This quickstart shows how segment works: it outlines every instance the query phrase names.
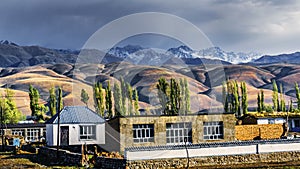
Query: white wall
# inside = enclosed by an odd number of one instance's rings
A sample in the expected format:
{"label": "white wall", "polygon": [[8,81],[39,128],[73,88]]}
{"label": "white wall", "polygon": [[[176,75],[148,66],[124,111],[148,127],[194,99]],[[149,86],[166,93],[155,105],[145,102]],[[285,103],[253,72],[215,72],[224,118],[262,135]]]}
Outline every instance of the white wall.
{"label": "white wall", "polygon": [[264,118],[265,119],[257,119],[257,124],[268,124],[268,119]]}
{"label": "white wall", "polygon": [[51,124],[46,124],[46,137],[47,145],[49,146],[53,146],[54,142],[53,144],[53,125]]}
{"label": "white wall", "polygon": [[[300,151],[300,143],[286,143],[282,144],[276,143],[278,144],[265,144],[249,145],[243,146],[245,145],[237,146],[212,147],[210,148],[194,148],[188,149],[189,155],[189,157],[197,157],[212,156],[235,155],[252,154],[256,154],[278,152],[296,151]],[[155,159],[182,158],[186,158],[187,156],[186,149],[172,149],[170,150],[152,150],[148,151],[144,150],[138,151],[127,151],[125,152],[125,156],[127,160],[142,160]]]}
{"label": "white wall", "polygon": [[[79,135],[80,130],[79,125],[80,124],[62,124],[59,126],[69,126],[69,145],[73,145],[90,144],[105,144],[105,125],[104,123],[102,124],[97,124],[96,127],[96,140],[80,140]],[[46,127],[47,136],[46,138],[48,147],[49,146],[56,146],[57,144],[57,124],[47,124]],[[83,124],[86,125],[95,125],[93,124]]]}

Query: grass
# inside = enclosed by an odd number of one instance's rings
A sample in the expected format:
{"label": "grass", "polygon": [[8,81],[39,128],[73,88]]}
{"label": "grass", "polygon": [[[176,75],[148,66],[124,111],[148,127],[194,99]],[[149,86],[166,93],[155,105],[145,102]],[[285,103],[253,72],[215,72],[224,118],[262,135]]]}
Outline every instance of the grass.
{"label": "grass", "polygon": [[0,152],[0,168],[5,168],[9,169],[14,168],[12,169],[19,168],[31,168],[35,169],[40,168],[58,168],[69,169],[77,168],[79,167],[74,167],[58,166],[54,165],[48,166],[46,160],[40,157],[39,156],[38,158],[36,154],[24,151],[21,151],[20,154],[18,154],[16,155],[11,152]]}

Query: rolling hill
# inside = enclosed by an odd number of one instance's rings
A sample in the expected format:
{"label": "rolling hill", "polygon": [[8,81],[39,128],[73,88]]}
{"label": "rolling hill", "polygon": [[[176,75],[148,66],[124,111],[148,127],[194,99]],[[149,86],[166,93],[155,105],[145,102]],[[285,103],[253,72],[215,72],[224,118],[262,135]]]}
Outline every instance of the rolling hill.
{"label": "rolling hill", "polygon": [[[285,95],[286,103],[291,99],[295,100],[295,95],[294,82],[299,83],[300,73],[300,66],[296,64],[279,63],[249,64],[233,64],[224,61],[209,59],[191,58],[186,56],[185,58],[172,57],[168,58],[161,64],[147,64],[147,60],[151,60],[154,63],[162,58],[160,56],[152,58],[156,51],[145,50],[137,47],[131,47],[127,49],[119,48],[115,51],[122,52],[124,58],[129,53],[134,53],[135,57],[144,55],[145,57],[137,62],[134,62],[134,57],[125,59],[114,55],[113,51],[105,57],[101,63],[97,63],[97,57],[94,61],[89,58],[87,62],[85,57],[77,58],[79,51],[49,49],[37,46],[18,46],[17,44],[6,42],[1,42],[0,47],[0,87],[1,94],[5,88],[11,88],[15,93],[15,99],[20,110],[26,115],[30,115],[28,89],[30,84],[39,89],[41,96],[41,102],[46,103],[49,96],[48,91],[51,86],[61,86],[63,90],[64,101],[65,105],[84,105],[80,100],[80,95],[81,89],[85,89],[88,93],[90,97],[88,106],[93,109],[94,107],[92,86],[96,82],[100,82],[106,85],[108,80],[113,84],[118,83],[121,77],[138,90],[140,107],[144,109],[149,108],[155,109],[159,107],[156,85],[157,81],[160,77],[171,78],[184,78],[188,80],[191,97],[191,108],[192,112],[196,112],[213,108],[218,111],[222,111],[221,97],[222,91],[222,82],[226,79],[238,80],[238,82],[245,81],[247,85],[249,100],[249,107],[256,107],[257,94],[262,88],[265,93],[265,100],[267,104],[271,104],[272,86],[272,80],[276,80],[278,84],[282,84]],[[81,56],[104,55],[99,51],[90,51],[81,52]],[[171,52],[179,54],[188,49],[182,47],[180,48],[172,48]]]}

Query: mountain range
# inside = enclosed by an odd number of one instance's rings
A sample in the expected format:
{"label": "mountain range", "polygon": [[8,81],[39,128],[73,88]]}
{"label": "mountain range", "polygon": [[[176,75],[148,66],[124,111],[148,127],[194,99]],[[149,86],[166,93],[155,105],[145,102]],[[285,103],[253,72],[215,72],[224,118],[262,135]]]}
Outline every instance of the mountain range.
{"label": "mountain range", "polygon": [[[102,63],[107,63],[125,61],[137,64],[156,65],[160,65],[167,63],[174,58],[180,59],[180,60],[189,65],[196,65],[204,63],[215,64],[238,64],[255,64],[278,63],[300,63],[300,52],[270,56],[271,55],[262,55],[256,52],[242,53],[244,52],[227,52],[218,47],[213,47],[200,50],[193,50],[186,46],[181,46],[164,50],[146,48],[136,45],[129,45],[122,47],[114,47],[108,50],[107,52],[94,50],[94,52],[102,53],[106,56],[102,59]],[[77,50],[53,49],[37,46],[20,46],[15,43],[5,40],[0,40],[0,58],[1,60],[0,67],[17,67],[30,66],[42,64],[69,63],[73,64],[76,63],[78,55],[83,51]]]}
{"label": "mountain range", "polygon": [[[93,50],[83,51],[74,50],[52,49],[36,46],[20,46],[12,42],[6,41],[0,41],[0,90],[2,94],[6,87],[12,88],[15,93],[18,107],[25,115],[30,115],[28,89],[30,84],[39,89],[41,96],[41,102],[46,102],[49,97],[48,91],[51,86],[61,86],[63,89],[65,105],[84,105],[80,100],[80,95],[81,89],[85,89],[88,93],[90,97],[88,105],[92,109],[94,104],[92,97],[93,93],[92,86],[96,81],[100,82],[106,85],[109,79],[111,84],[118,83],[121,76],[137,90],[139,95],[139,103],[141,108],[158,107],[156,84],[158,79],[163,76],[169,80],[171,78],[184,78],[188,80],[191,94],[191,106],[192,112],[196,112],[214,107],[221,108],[222,83],[225,78],[240,81],[245,81],[247,85],[249,104],[250,107],[256,107],[257,92],[263,89],[265,93],[265,101],[268,105],[272,103],[272,80],[276,80],[277,84],[282,84],[284,95],[287,103],[292,98],[295,102],[295,95],[294,82],[299,82],[300,76],[299,53],[276,55],[278,56],[264,56],[260,57],[254,53],[250,54],[236,54],[232,52],[226,52],[216,47],[198,51],[195,51],[185,46],[181,46],[163,51],[159,50],[130,45],[122,47],[117,47],[110,49],[107,53]],[[78,55],[88,56],[88,53],[92,53],[105,56],[100,63],[90,60],[90,63],[78,61]],[[235,64],[229,61],[235,57],[244,58],[250,61],[242,64]]]}

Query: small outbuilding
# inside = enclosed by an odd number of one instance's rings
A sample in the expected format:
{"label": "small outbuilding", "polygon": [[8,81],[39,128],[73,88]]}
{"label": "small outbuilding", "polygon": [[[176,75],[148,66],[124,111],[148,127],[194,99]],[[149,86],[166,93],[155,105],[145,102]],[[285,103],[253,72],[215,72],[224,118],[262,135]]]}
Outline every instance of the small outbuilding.
{"label": "small outbuilding", "polygon": [[[83,106],[68,106],[63,108],[63,110],[59,113],[60,117],[59,128],[59,136],[60,146],[66,146],[88,144],[105,144],[105,119],[87,107]],[[46,140],[48,146],[57,146],[58,118],[58,113],[46,122]]]}

